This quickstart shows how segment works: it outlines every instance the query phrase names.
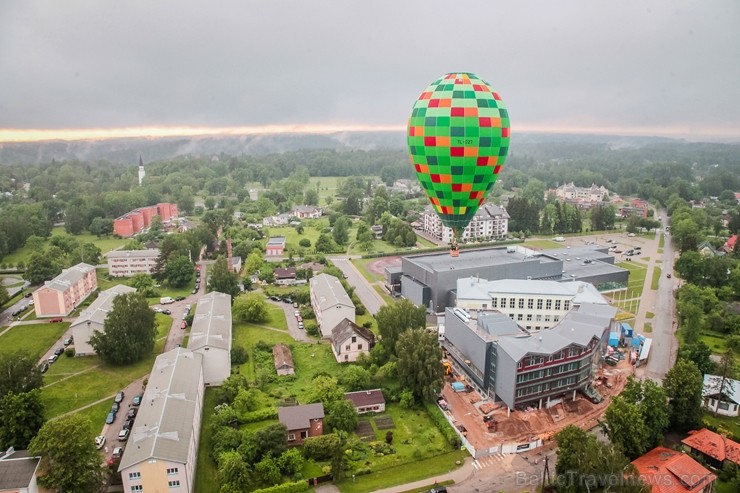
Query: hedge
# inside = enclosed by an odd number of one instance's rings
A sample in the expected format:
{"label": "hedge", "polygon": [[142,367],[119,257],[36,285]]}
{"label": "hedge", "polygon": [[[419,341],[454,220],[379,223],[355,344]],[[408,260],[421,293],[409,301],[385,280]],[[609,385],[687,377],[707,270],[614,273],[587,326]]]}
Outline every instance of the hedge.
{"label": "hedge", "polygon": [[262,489],[254,490],[253,493],[302,493],[310,489],[307,481],[303,480],[302,481],[290,482]]}
{"label": "hedge", "polygon": [[434,404],[429,402],[425,402],[424,405],[427,412],[430,418],[435,425],[453,448],[460,448],[461,442],[456,432],[449,423],[442,413],[442,411]]}
{"label": "hedge", "polygon": [[249,423],[262,421],[266,420],[277,419],[278,417],[278,413],[277,408],[271,407],[263,408],[256,411],[248,412],[240,416],[240,423]]}

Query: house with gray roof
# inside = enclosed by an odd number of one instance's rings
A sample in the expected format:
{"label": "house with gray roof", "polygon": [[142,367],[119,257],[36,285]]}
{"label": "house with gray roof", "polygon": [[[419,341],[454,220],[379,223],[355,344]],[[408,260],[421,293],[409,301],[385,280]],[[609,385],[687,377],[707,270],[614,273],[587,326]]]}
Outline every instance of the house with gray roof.
{"label": "house with gray roof", "polygon": [[232,345],[232,328],[231,295],[213,291],[200,298],[196,306],[187,348],[203,356],[203,371],[205,385],[220,385],[231,375],[231,366],[230,353]]}
{"label": "house with gray roof", "polygon": [[[557,286],[550,291],[547,285],[530,281],[516,281],[507,286],[508,281],[503,281],[506,291],[505,308],[489,306],[492,295],[488,293],[488,306],[474,309],[450,308],[445,309],[443,345],[455,370],[466,375],[466,380],[482,394],[502,403],[511,409],[531,407],[549,407],[591,384],[606,348],[609,333],[618,327],[614,319],[617,309],[608,305],[592,288],[574,283]],[[566,309],[561,302],[557,321],[551,314],[550,324],[539,328],[527,328],[528,320],[536,320],[538,300],[542,299],[543,311],[547,292],[559,296],[567,294],[570,289],[571,302]],[[469,283],[469,279],[462,279],[461,283]],[[543,323],[545,314],[539,313]],[[529,299],[534,299],[530,309]],[[556,308],[553,300],[551,311]],[[537,289],[544,291],[538,295]]]}
{"label": "house with gray roof", "polygon": [[704,375],[702,395],[703,399],[703,407],[708,410],[725,416],[736,417],[740,416],[740,381],[730,378],[723,378],[720,376],[708,374]]}
{"label": "house with gray roof", "polygon": [[39,489],[36,477],[41,458],[29,456],[28,452],[24,450],[15,451],[12,447],[6,452],[0,454],[0,492],[17,493],[39,493]]}
{"label": "house with gray roof", "polygon": [[327,274],[320,274],[309,279],[310,293],[310,299],[322,337],[329,338],[332,336],[332,331],[342,320],[347,319],[354,323],[355,321],[355,306],[338,278]]}
{"label": "house with gray roof", "polygon": [[158,356],[154,362],[136,419],[118,468],[123,482],[123,491],[169,491],[176,488],[188,492],[193,492],[202,416],[204,385],[202,364],[203,356],[187,349],[179,347]]}
{"label": "house with gray roof", "polygon": [[98,297],[88,306],[70,326],[73,335],[75,354],[77,356],[87,356],[96,354],[95,349],[88,343],[95,331],[105,333],[105,321],[113,306],[113,300],[118,296],[122,294],[135,293],[136,289],[132,287],[119,284],[99,293]]}
{"label": "house with gray roof", "polygon": [[289,375],[295,375],[295,367],[292,356],[292,353],[290,349],[286,344],[278,343],[273,348],[273,358],[276,371],[278,376]]}
{"label": "house with gray roof", "polygon": [[337,362],[343,363],[356,361],[360,354],[365,354],[369,355],[370,349],[375,345],[375,336],[372,331],[364,327],[356,325],[355,323],[345,318],[332,329],[331,343],[333,352]]}
{"label": "house with gray roof", "polygon": [[288,446],[294,446],[301,445],[306,438],[323,435],[323,430],[324,408],[322,403],[282,407],[278,407],[278,414],[279,422],[286,426],[288,434]]}

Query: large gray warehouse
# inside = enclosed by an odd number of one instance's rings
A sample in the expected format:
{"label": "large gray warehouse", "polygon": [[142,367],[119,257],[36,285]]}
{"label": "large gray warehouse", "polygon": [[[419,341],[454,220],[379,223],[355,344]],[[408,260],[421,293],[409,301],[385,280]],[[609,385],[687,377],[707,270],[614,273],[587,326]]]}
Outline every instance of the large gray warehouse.
{"label": "large gray warehouse", "polygon": [[417,305],[425,305],[433,312],[443,312],[445,307],[454,307],[456,298],[456,283],[458,278],[469,277],[481,277],[489,280],[518,279],[552,280],[563,282],[576,280],[590,283],[598,288],[627,286],[629,271],[614,265],[614,258],[608,251],[608,247],[596,245],[538,251],[518,246],[474,250],[461,250],[459,257],[451,257],[448,252],[402,257],[401,267],[390,267],[386,269],[386,287],[393,293],[401,295]]}

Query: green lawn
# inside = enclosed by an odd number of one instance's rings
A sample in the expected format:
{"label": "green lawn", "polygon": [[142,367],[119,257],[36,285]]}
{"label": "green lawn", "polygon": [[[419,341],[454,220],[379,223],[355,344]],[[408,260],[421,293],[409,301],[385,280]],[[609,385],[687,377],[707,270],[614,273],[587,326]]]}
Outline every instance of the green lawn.
{"label": "green lawn", "polygon": [[646,317],[647,319],[651,319],[654,318],[654,313],[652,312],[646,312]]}
{"label": "green lawn", "polygon": [[[42,399],[46,407],[47,417],[53,417],[75,410],[104,398],[113,396],[116,392],[130,384],[134,380],[150,373],[154,358],[162,352],[166,335],[171,323],[171,318],[158,313],[156,317],[158,334],[154,349],[150,356],[132,365],[124,366],[114,366],[106,364],[97,356],[70,358],[62,355],[50,368],[45,377],[45,386],[42,390]],[[97,430],[103,426],[106,413],[101,413],[93,423]]]}
{"label": "green lawn", "polygon": [[[100,238],[91,234],[82,234],[73,237],[81,243],[86,243],[90,242],[95,244],[100,249],[103,254],[115,249],[126,244],[130,240],[125,238],[118,238],[110,237]],[[3,263],[10,265],[15,265],[21,261],[27,264],[33,252],[29,247],[24,246],[14,252],[3,257]],[[56,227],[52,229],[52,235],[65,235],[66,233],[63,227]],[[48,246],[49,242],[48,239],[44,246]]]}
{"label": "green lawn", "polygon": [[645,323],[643,327],[643,331],[646,333],[652,333],[652,324],[650,323]]}
{"label": "green lawn", "polygon": [[370,272],[367,267],[369,264],[378,260],[377,258],[362,258],[360,259],[353,259],[352,262],[365,279],[369,282],[372,283],[383,280],[383,277],[379,275],[376,275]]}
{"label": "green lawn", "polygon": [[455,462],[462,461],[470,455],[465,451],[458,450],[423,460],[414,462],[412,467],[402,464],[395,467],[377,471],[367,475],[357,476],[354,481],[348,479],[338,484],[341,493],[365,493],[375,491],[400,484],[404,484],[447,473],[452,471],[459,467]]}
{"label": "green lawn", "polygon": [[218,485],[218,472],[215,463],[210,459],[211,439],[210,426],[213,420],[213,410],[217,402],[216,397],[217,389],[210,387],[205,389],[203,408],[203,418],[201,424],[200,439],[198,453],[198,460],[195,481],[195,493],[209,493],[217,490],[216,485]]}
{"label": "green lawn", "polygon": [[7,354],[23,349],[31,353],[34,358],[39,358],[62,336],[69,326],[69,323],[41,323],[30,325],[20,325],[12,327],[4,334],[0,338],[0,353]]}
{"label": "green lawn", "polygon": [[703,418],[704,422],[718,428],[723,429],[734,435],[735,439],[740,438],[740,419],[721,416],[716,416],[710,412],[703,412]]}
{"label": "green lawn", "polygon": [[[157,296],[148,298],[146,299],[150,305],[159,304],[160,298],[168,296],[174,298],[181,296],[187,296],[191,294],[195,284],[195,278],[192,282],[181,288],[172,288],[166,285],[158,288],[156,288]],[[107,270],[102,269],[98,269],[97,274],[98,288],[101,292],[117,285],[131,285],[131,278],[120,278],[108,279],[107,274]]]}
{"label": "green lawn", "polygon": [[661,268],[656,266],[655,265],[654,269],[651,282],[651,288],[652,290],[656,290],[659,288],[659,284],[662,272]]}
{"label": "green lawn", "polygon": [[[274,226],[262,228],[266,237],[271,237],[282,236],[286,238],[286,249],[290,248],[296,253],[300,247],[299,243],[301,239],[309,239],[312,245],[306,249],[306,253],[311,253],[323,229],[329,227],[329,223],[328,218],[320,218],[322,219],[303,220],[304,227],[303,234],[298,234],[296,228],[289,226]],[[354,238],[350,232],[350,238]]]}
{"label": "green lawn", "polygon": [[665,242],[665,235],[661,234],[659,236],[659,241],[658,248],[660,249],[664,248]]}

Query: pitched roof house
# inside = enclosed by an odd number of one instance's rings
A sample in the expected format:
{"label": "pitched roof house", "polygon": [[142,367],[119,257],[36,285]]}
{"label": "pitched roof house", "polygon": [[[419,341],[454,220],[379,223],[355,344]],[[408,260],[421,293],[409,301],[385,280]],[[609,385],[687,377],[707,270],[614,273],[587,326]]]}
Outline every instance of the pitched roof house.
{"label": "pitched roof house", "polygon": [[657,447],[631,462],[633,463],[644,483],[650,486],[653,493],[708,493],[712,491],[716,476],[695,460],[685,453],[661,447]]}
{"label": "pitched roof house", "polygon": [[40,457],[33,457],[29,456],[27,451],[23,450],[16,451],[11,448],[5,453],[0,453],[0,492],[25,493],[39,493],[36,476],[40,461]]}
{"label": "pitched roof house", "polygon": [[311,278],[309,282],[310,288],[310,300],[323,338],[331,338],[333,328],[339,324],[345,318],[353,322],[355,321],[355,306],[351,299],[342,285],[339,279],[332,275],[322,273]]}
{"label": "pitched roof house", "polygon": [[689,436],[682,440],[683,444],[688,447],[691,451],[702,455],[710,466],[718,468],[722,467],[725,461],[730,461],[740,466],[740,443],[734,441],[717,433],[704,428],[704,429],[689,432]]}
{"label": "pitched roof house", "polygon": [[285,407],[278,407],[278,414],[279,422],[287,427],[288,435],[288,446],[301,445],[306,438],[316,436],[321,436],[323,432],[324,407],[322,403],[311,404]]}
{"label": "pitched roof house", "polygon": [[95,351],[89,343],[89,341],[95,331],[105,333],[105,321],[113,306],[113,302],[116,297],[123,294],[135,293],[137,289],[125,285],[119,284],[101,292],[95,300],[86,309],[81,312],[79,316],[70,326],[73,335],[75,350],[75,355],[79,356],[94,355]]}
{"label": "pitched roof house", "polygon": [[729,378],[724,379],[720,376],[706,374],[704,377],[702,394],[703,400],[703,407],[718,414],[732,417],[736,417],[740,415],[740,381]]}
{"label": "pitched roof house", "polygon": [[331,340],[332,344],[332,350],[337,361],[341,363],[344,362],[352,362],[356,361],[360,354],[368,354],[375,342],[375,335],[369,329],[357,325],[352,321],[345,318],[335,326],[332,330]]}
{"label": "pitched roof house", "polygon": [[344,394],[346,399],[350,400],[353,404],[357,413],[362,414],[372,412],[385,412],[385,400],[381,389],[374,389],[372,390],[365,390],[353,392],[348,392]]}
{"label": "pitched roof house", "polygon": [[278,375],[291,375],[296,374],[291,351],[289,347],[282,343],[278,343],[273,348],[273,355],[275,368]]}
{"label": "pitched roof house", "polygon": [[188,349],[203,355],[203,377],[206,385],[220,385],[231,375],[232,322],[231,295],[214,291],[199,299],[195,309],[189,341]]}
{"label": "pitched roof house", "polygon": [[291,267],[283,268],[279,267],[274,269],[274,275],[276,284],[289,284],[293,282],[296,278],[296,267]]}

